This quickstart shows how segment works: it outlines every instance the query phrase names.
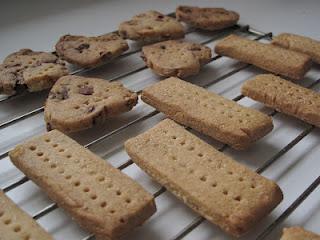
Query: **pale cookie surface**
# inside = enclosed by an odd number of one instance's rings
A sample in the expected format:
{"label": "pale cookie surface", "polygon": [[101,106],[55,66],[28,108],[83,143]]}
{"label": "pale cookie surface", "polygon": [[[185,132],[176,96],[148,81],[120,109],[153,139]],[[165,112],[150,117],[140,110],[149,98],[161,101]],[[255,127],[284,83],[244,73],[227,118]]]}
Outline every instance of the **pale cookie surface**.
{"label": "pale cookie surface", "polygon": [[156,73],[159,75],[168,77],[169,76],[173,76],[184,77],[197,74],[200,70],[200,68],[211,60],[211,49],[207,47],[200,44],[194,43],[178,40],[170,40],[146,46],[142,48],[142,57],[148,67],[152,69]]}
{"label": "pale cookie surface", "polygon": [[10,199],[0,190],[0,232],[1,234],[0,239],[3,240],[33,240],[31,239],[38,240],[53,240],[53,238],[43,229],[38,225],[36,221],[32,219],[29,215],[22,210]]}
{"label": "pale cookie surface", "polygon": [[271,44],[267,44],[247,39],[246,38],[234,35],[230,35],[224,39],[219,42],[215,47],[215,52],[220,55],[230,57],[246,63],[252,64],[265,70],[291,78],[297,80],[301,79],[311,67],[311,58],[304,54],[282,48],[276,46]]}
{"label": "pale cookie surface", "polygon": [[166,40],[171,39],[183,38],[185,33],[182,25],[175,19],[171,17],[165,15],[156,11],[151,10],[140,14],[133,17],[132,20],[121,23],[119,27],[119,33],[123,38],[145,42],[154,42]]}
{"label": "pale cookie surface", "polygon": [[164,113],[170,118],[186,126],[193,128],[222,142],[227,144],[236,149],[244,149],[250,146],[255,141],[262,137],[272,130],[273,126],[271,117],[253,109],[247,108],[214,93],[208,91],[200,87],[172,77],[144,89],[142,93],[142,100]]}
{"label": "pale cookie surface", "polygon": [[144,190],[141,186],[117,169],[113,167],[105,161],[57,130],[54,130],[43,135],[31,139],[25,143],[17,146],[9,154],[12,161],[28,178],[32,180],[44,190],[50,198],[71,215],[74,220],[86,230],[106,239],[112,239],[121,236],[147,220],[156,211],[153,196]]}
{"label": "pale cookie surface", "polygon": [[179,6],[176,10],[176,16],[179,21],[182,21],[194,27],[206,30],[210,30],[210,31],[223,29],[234,25],[238,22],[239,18],[239,14],[233,11],[229,11],[223,8],[203,8],[188,6]]}
{"label": "pale cookie surface", "polygon": [[50,88],[59,77],[69,74],[65,65],[66,64],[53,54],[45,52],[35,52],[29,49],[22,49],[19,51],[11,54],[6,57],[3,62],[0,66],[0,93],[9,94],[15,94],[18,88],[23,88],[25,87],[31,92],[39,91]]}
{"label": "pale cookie surface", "polygon": [[314,233],[306,230],[301,227],[292,227],[288,228],[284,228],[283,230],[283,234],[280,240],[320,240],[320,235]]}
{"label": "pale cookie surface", "polygon": [[285,80],[277,76],[270,74],[261,74],[250,80],[246,81],[242,87],[242,94],[251,98],[255,100],[263,103],[272,108],[284,113],[298,118],[309,123],[320,127],[320,94],[314,91],[300,86],[291,82]]}
{"label": "pale cookie surface", "polygon": [[299,52],[309,55],[312,59],[316,63],[320,64],[320,41],[315,40],[310,38],[299,35],[287,33],[282,33],[277,36],[273,37],[272,44],[285,48]]}
{"label": "pale cookie surface", "polygon": [[68,35],[62,36],[56,45],[56,50],[59,56],[69,62],[83,67],[94,66],[99,64],[105,61],[115,58],[120,55],[129,48],[127,42],[118,35],[114,33],[110,33],[105,35],[94,37]]}
{"label": "pale cookie surface", "polygon": [[126,150],[135,163],[136,163],[158,182],[164,186],[190,207],[211,222],[217,225],[229,234],[236,236],[240,236],[249,230],[255,224],[277,206],[282,199],[282,193],[279,187],[273,182],[261,176],[238,163],[212,147],[171,120],[166,119],[148,131],[134,138],[128,140],[125,144]]}
{"label": "pale cookie surface", "polygon": [[130,110],[135,106],[138,100],[137,94],[132,92],[124,87],[121,83],[115,82],[110,82],[106,80],[95,78],[89,78],[77,76],[66,76],[59,79],[50,91],[48,98],[45,104],[45,120],[47,123],[48,130],[54,129],[58,129],[64,132],[73,132],[78,131],[92,127],[96,124],[104,123],[108,118],[113,117]]}

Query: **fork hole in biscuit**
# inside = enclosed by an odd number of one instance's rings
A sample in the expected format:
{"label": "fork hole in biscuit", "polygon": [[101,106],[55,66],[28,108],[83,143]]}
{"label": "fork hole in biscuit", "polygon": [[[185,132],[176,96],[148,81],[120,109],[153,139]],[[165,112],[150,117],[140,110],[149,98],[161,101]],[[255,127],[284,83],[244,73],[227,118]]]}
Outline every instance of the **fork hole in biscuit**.
{"label": "fork hole in biscuit", "polygon": [[117,196],[120,196],[122,194],[120,190],[117,190],[116,193]]}
{"label": "fork hole in biscuit", "polygon": [[112,214],[116,213],[115,212],[115,210],[111,209],[109,212]]}
{"label": "fork hole in biscuit", "polygon": [[28,148],[32,151],[36,150],[36,146],[31,146]]}
{"label": "fork hole in biscuit", "polygon": [[46,137],[45,142],[50,142],[51,140],[47,138]]}
{"label": "fork hole in biscuit", "polygon": [[188,149],[189,151],[193,151],[194,149],[194,147],[193,146],[189,146]]}
{"label": "fork hole in biscuit", "polygon": [[49,157],[48,159],[47,157],[42,160],[45,162],[49,162]]}
{"label": "fork hole in biscuit", "polygon": [[38,156],[40,157],[43,156],[44,153],[42,152],[38,152],[37,155]]}
{"label": "fork hole in biscuit", "polygon": [[176,139],[178,138],[175,136],[170,137],[175,140]]}
{"label": "fork hole in biscuit", "polygon": [[185,145],[185,141],[181,141],[180,144],[180,145],[184,146],[182,145]]}
{"label": "fork hole in biscuit", "polygon": [[200,157],[201,157],[205,156],[201,153],[198,153],[199,158]]}
{"label": "fork hole in biscuit", "polygon": [[105,179],[105,177],[101,176],[99,178],[98,176],[98,181],[101,182],[103,182]]}
{"label": "fork hole in biscuit", "polygon": [[90,194],[90,198],[93,200],[97,199],[97,195],[96,194],[92,194],[91,196]]}
{"label": "fork hole in biscuit", "polygon": [[234,197],[235,202],[236,201],[240,201],[239,202],[241,201],[241,197],[239,196],[238,196]]}
{"label": "fork hole in biscuit", "polygon": [[201,178],[200,176],[200,180],[203,182],[206,182],[207,178],[206,176],[202,176]]}
{"label": "fork hole in biscuit", "polygon": [[120,218],[120,222],[123,223],[125,223],[125,220],[122,218]]}
{"label": "fork hole in biscuit", "polygon": [[0,211],[0,218],[4,215],[4,211]]}
{"label": "fork hole in biscuit", "polygon": [[226,172],[230,175],[233,175],[233,172],[231,171]]}
{"label": "fork hole in biscuit", "polygon": [[54,163],[49,166],[53,169],[57,167],[58,166]]}
{"label": "fork hole in biscuit", "polygon": [[85,192],[89,192],[91,190],[87,187],[86,187],[82,190]]}
{"label": "fork hole in biscuit", "polygon": [[65,171],[64,169],[59,169],[58,172],[59,174],[63,174]]}
{"label": "fork hole in biscuit", "polygon": [[30,235],[26,235],[24,238],[24,240],[30,240],[31,239]]}
{"label": "fork hole in biscuit", "polygon": [[76,105],[75,107],[74,105],[74,109],[76,109],[76,110],[80,108],[80,106]]}
{"label": "fork hole in biscuit", "polygon": [[11,223],[11,219],[6,219],[5,221],[4,219],[4,224],[7,225],[9,225]]}
{"label": "fork hole in biscuit", "polygon": [[21,231],[21,227],[22,226],[19,225],[15,226],[13,230],[15,231],[13,232],[17,232],[16,233]]}
{"label": "fork hole in biscuit", "polygon": [[65,179],[71,179],[73,177],[71,175],[67,175],[66,174]]}
{"label": "fork hole in biscuit", "polygon": [[228,191],[224,189],[223,192],[224,195],[228,195]]}
{"label": "fork hole in biscuit", "polygon": [[125,203],[129,203],[127,204],[131,203],[131,199],[127,198],[125,201],[127,202]]}
{"label": "fork hole in biscuit", "polygon": [[257,187],[253,184],[251,184],[251,188],[254,189]]}
{"label": "fork hole in biscuit", "polygon": [[210,185],[215,188],[216,186],[217,188],[217,183],[215,182]]}
{"label": "fork hole in biscuit", "polygon": [[66,150],[63,149],[59,149],[59,152],[64,152]]}
{"label": "fork hole in biscuit", "polygon": [[101,202],[100,205],[103,209],[104,208],[107,206],[107,203],[104,201],[105,202]]}
{"label": "fork hole in biscuit", "polygon": [[76,186],[76,187],[80,186],[80,181],[76,181],[75,183],[74,181],[74,186]]}
{"label": "fork hole in biscuit", "polygon": [[69,158],[73,157],[69,154],[65,157]]}
{"label": "fork hole in biscuit", "polygon": [[195,172],[193,171],[195,170],[191,169],[189,170],[189,174],[191,174]]}
{"label": "fork hole in biscuit", "polygon": [[56,143],[52,145],[55,149],[58,145],[59,144],[57,144]]}
{"label": "fork hole in biscuit", "polygon": [[241,183],[244,179],[241,177],[239,177],[238,181],[239,180]]}

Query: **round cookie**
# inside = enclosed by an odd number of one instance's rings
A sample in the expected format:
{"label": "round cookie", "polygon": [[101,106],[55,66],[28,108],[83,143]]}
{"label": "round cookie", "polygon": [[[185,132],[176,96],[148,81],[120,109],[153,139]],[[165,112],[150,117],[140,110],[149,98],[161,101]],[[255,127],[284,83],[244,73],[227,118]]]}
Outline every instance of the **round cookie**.
{"label": "round cookie", "polygon": [[211,49],[207,47],[200,44],[194,43],[178,40],[171,40],[162,42],[151,45],[146,46],[142,48],[142,58],[146,63],[146,65],[159,75],[167,77],[172,76],[180,77],[182,78],[188,76],[197,74],[200,70],[201,66],[207,64],[211,59]]}
{"label": "round cookie", "polygon": [[127,50],[129,49],[127,42],[118,35],[114,33],[104,35],[95,37],[78,36],[74,35],[68,35],[62,36],[56,45],[56,53],[64,59],[69,62],[83,67],[94,66],[104,61],[112,59],[117,57]]}
{"label": "round cookie", "polygon": [[223,8],[203,8],[187,6],[179,6],[176,10],[176,15],[177,19],[186,23],[194,27],[206,30],[210,30],[210,31],[223,29],[234,25],[238,22],[239,18],[239,14],[233,11],[229,11]]}
{"label": "round cookie", "polygon": [[45,122],[46,120],[48,130],[57,129],[63,132],[75,132],[92,127],[96,124],[104,122],[108,118],[115,116],[132,109],[136,104],[138,100],[137,94],[130,91],[117,82],[110,82],[106,80],[95,78],[89,78],[77,76],[67,76],[60,78],[52,88],[45,104]]}
{"label": "round cookie", "polygon": [[171,17],[162,14],[156,11],[151,10],[140,14],[133,17],[132,20],[121,23],[119,27],[119,33],[123,38],[128,39],[149,43],[154,42],[171,39],[183,38],[185,33],[184,28],[177,20]]}
{"label": "round cookie", "polygon": [[20,87],[25,87],[31,92],[40,91],[49,88],[54,84],[56,80],[63,76],[68,74],[68,71],[66,67],[64,62],[60,60],[57,56],[51,53],[43,52],[36,52],[29,49],[22,49],[17,52],[8,55],[0,66],[0,93],[11,95],[16,93],[17,89]]}

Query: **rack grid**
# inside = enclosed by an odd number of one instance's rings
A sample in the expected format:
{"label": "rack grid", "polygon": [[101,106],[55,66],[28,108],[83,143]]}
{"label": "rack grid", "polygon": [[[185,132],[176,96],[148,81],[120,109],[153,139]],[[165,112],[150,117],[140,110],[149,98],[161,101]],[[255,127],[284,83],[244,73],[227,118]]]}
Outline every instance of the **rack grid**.
{"label": "rack grid", "polygon": [[[320,184],[320,175],[299,195],[281,215],[270,224],[258,235],[256,239],[260,240],[264,239],[298,207]],[[254,40],[268,40],[272,39],[272,33],[266,33],[253,29],[248,25],[242,26],[238,25],[228,29],[214,33],[212,37],[199,43],[208,44],[216,40],[229,33],[244,33],[248,36],[255,37]],[[255,171],[260,174],[265,171],[285,154],[313,131],[315,127],[311,125],[307,125],[307,127],[291,141],[270,158]],[[89,148],[121,132],[125,131],[130,127],[149,119],[160,113],[156,109],[149,113],[135,119],[108,133],[93,140],[84,146]],[[44,110],[42,106],[4,121],[0,123],[0,130],[4,129],[27,118],[40,113]],[[179,240],[184,238],[206,220],[202,217],[198,216],[184,228],[179,231],[171,240]],[[205,84],[202,84],[201,87],[207,88],[249,67],[249,64],[245,64]],[[25,175],[2,187],[3,192],[8,192],[29,181]],[[58,208],[57,204],[52,203],[34,214],[33,218],[37,220],[49,213]],[[141,66],[113,77],[109,81],[116,81],[122,78],[136,74],[146,69],[146,66]],[[18,101],[29,93],[23,94],[1,99],[0,104],[10,101]],[[139,52],[142,48],[135,48],[119,57],[124,59],[134,54]],[[95,68],[76,69],[70,74],[75,74],[88,73]],[[135,163],[130,158],[117,168],[122,170]],[[166,188],[162,187],[153,193],[155,198],[166,192]],[[245,97],[241,94],[233,98],[233,101],[239,101]],[[0,154],[0,159],[7,158],[9,150]],[[312,88],[320,83],[319,79],[306,87]],[[224,151],[229,148],[227,145],[224,145],[217,150]],[[95,239],[93,235],[89,235],[81,240]],[[211,60],[212,63],[223,56],[214,56]],[[276,111],[273,111],[268,115],[272,117],[280,113]],[[196,33],[197,29],[189,29],[187,33]],[[136,91],[139,95],[142,89]],[[121,144],[116,148],[122,148]],[[170,15],[175,15],[171,13]]]}

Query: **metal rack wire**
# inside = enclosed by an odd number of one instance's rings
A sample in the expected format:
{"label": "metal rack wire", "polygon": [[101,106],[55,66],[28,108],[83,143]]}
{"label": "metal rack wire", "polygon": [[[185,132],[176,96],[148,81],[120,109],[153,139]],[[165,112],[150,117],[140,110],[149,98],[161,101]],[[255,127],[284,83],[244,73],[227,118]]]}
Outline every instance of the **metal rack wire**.
{"label": "metal rack wire", "polygon": [[[282,214],[261,233],[258,235],[257,240],[261,240],[268,236],[270,232],[290,215],[320,184],[320,176],[311,183],[311,184]],[[255,171],[258,173],[262,173],[291,149],[316,128],[309,124],[305,129],[290,142]],[[96,139],[85,145],[86,148],[89,148],[100,142],[109,138],[125,130],[134,125],[144,121],[153,117],[159,113],[156,109],[146,114]],[[183,238],[190,233],[206,220],[202,217],[198,216],[176,235],[171,240],[178,240]],[[255,40],[266,39],[271,39],[273,33],[265,33],[252,29],[248,26],[236,26],[230,30],[233,31],[242,31],[254,36],[256,36]],[[32,116],[43,111],[43,107],[41,107],[9,120],[0,124],[0,129]],[[245,64],[201,86],[206,88],[227,78],[249,67],[249,64]],[[57,204],[52,203],[34,214],[33,218],[37,220],[49,213],[58,208]],[[23,176],[4,187],[2,191],[7,192],[27,182],[28,180],[27,176]],[[144,65],[143,67],[139,67],[117,76],[109,80],[114,81],[119,79],[136,73],[146,69]],[[209,43],[217,39],[228,31],[222,31],[213,37],[200,43],[204,44]],[[122,170],[134,163],[130,158],[128,160],[119,166],[118,169]],[[152,194],[157,198],[167,190],[163,187],[162,187]],[[71,74],[76,74],[90,71],[93,69],[78,69]],[[122,55],[123,58],[131,55],[140,51],[140,48]],[[232,99],[236,102],[244,98],[244,96],[240,94]],[[320,78],[307,87],[312,88],[320,83]],[[8,156],[8,150],[0,155],[0,159],[4,158]],[[228,145],[223,145],[218,151],[225,151],[228,147]],[[91,234],[81,240],[89,240],[95,237]],[[216,56],[211,59],[211,63],[222,57],[220,56]],[[273,117],[277,114],[282,114],[275,111],[268,114]],[[141,90],[136,92],[140,95]],[[194,29],[190,31],[195,31]]]}

